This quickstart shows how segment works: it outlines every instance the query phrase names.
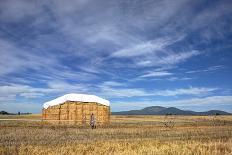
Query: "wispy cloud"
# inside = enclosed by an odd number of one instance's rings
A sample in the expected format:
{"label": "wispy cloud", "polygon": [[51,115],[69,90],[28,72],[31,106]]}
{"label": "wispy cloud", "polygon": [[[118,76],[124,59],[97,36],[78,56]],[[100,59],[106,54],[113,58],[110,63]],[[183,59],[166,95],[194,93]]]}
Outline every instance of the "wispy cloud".
{"label": "wispy cloud", "polygon": [[23,72],[27,70],[27,69],[40,70],[44,68],[55,68],[55,66],[59,65],[58,60],[54,57],[55,56],[51,57],[51,54],[48,54],[41,56],[38,54],[30,52],[28,49],[23,49],[19,47],[12,42],[1,39],[0,40],[0,46],[2,47],[0,50],[2,57],[0,58],[1,62],[0,75],[4,75],[10,73],[21,72],[19,71]]}
{"label": "wispy cloud", "polygon": [[191,88],[186,88],[171,90],[160,90],[154,93],[155,95],[164,96],[172,96],[187,95],[200,95],[198,96],[204,95],[208,95],[208,94],[217,90],[217,88],[209,88],[199,87],[201,88],[195,87],[189,87]]}
{"label": "wispy cloud", "polygon": [[45,94],[43,93],[29,92],[25,92],[27,93],[21,93],[20,96],[25,98],[29,98],[27,99],[32,98],[32,99],[35,98],[39,98],[45,96]]}
{"label": "wispy cloud", "polygon": [[131,47],[123,49],[120,50],[115,52],[111,55],[112,57],[125,58],[129,57],[129,58],[149,54],[156,52],[156,53],[161,51],[165,49],[168,46],[184,38],[182,36],[181,39],[166,38],[162,38],[155,40],[145,42],[139,43],[141,44],[136,44]]}
{"label": "wispy cloud", "polygon": [[117,98],[136,97],[146,97],[157,96],[170,97],[187,96],[185,95],[192,96],[203,96],[212,94],[218,90],[218,88],[214,88],[196,87],[182,88],[176,89],[158,90],[147,90],[140,88],[133,88],[117,87],[106,85],[102,85],[98,88],[100,88],[98,92],[99,93],[103,96],[105,96],[109,98]]}
{"label": "wispy cloud", "polygon": [[150,90],[150,91],[140,88],[128,88],[126,84],[110,81],[105,82],[98,86],[89,84],[73,84],[65,82],[59,81],[53,81],[48,83],[46,88],[33,87],[26,85],[12,84],[0,86],[0,91],[1,95],[0,96],[2,101],[11,100],[15,100],[17,96],[20,96],[26,98],[39,98],[44,97],[44,96],[49,94],[50,96],[59,95],[63,95],[63,94],[76,92],[76,93],[99,94],[97,95],[103,96],[107,98],[118,98],[137,97],[160,96],[177,96],[186,95],[199,96],[208,95],[218,89],[214,88],[203,88],[205,87],[200,88],[194,87],[178,89],[170,90]]}
{"label": "wispy cloud", "polygon": [[218,65],[216,66],[211,66],[205,69],[199,70],[195,70],[185,72],[187,73],[198,73],[209,72],[223,69],[226,67],[222,65]]}
{"label": "wispy cloud", "polygon": [[155,77],[168,76],[174,74],[166,71],[159,71],[161,72],[153,71],[155,72],[150,72],[146,74],[139,76],[139,78],[146,78]]}
{"label": "wispy cloud", "polygon": [[106,81],[105,83],[104,81],[102,85],[105,86],[115,87],[119,87],[126,86],[126,84],[124,83],[122,83],[114,81]]}
{"label": "wispy cloud", "polygon": [[155,66],[162,66],[166,65],[166,66],[178,64],[187,60],[188,59],[192,58],[191,57],[199,55],[200,53],[199,51],[193,50],[194,51],[186,52],[178,52],[180,53],[174,52],[165,52],[161,55],[157,55],[149,57],[143,58],[145,59],[141,58],[137,61],[137,65],[140,66],[146,67]]}
{"label": "wispy cloud", "polygon": [[107,98],[119,98],[136,97],[148,96],[152,95],[151,93],[147,92],[143,89],[138,89],[140,88],[135,89],[131,88],[114,88],[106,86],[102,86],[101,88],[100,86],[100,92],[97,93],[101,95],[99,96],[105,96]]}
{"label": "wispy cloud", "polygon": [[190,58],[196,56],[200,54],[200,52],[196,50],[192,50],[187,52],[175,52],[170,49],[169,46],[174,44],[184,39],[184,36],[180,36],[178,37],[167,37],[161,38],[154,40],[140,43],[136,43],[130,47],[124,48],[115,52],[111,53],[111,57],[129,59],[134,59],[134,64],[132,65],[143,67],[157,66],[172,65],[178,64],[185,61]]}
{"label": "wispy cloud", "polygon": [[6,102],[6,103],[10,101],[15,101],[17,96],[21,96],[27,98],[37,98],[39,94],[39,96],[43,95],[44,93],[49,91],[48,89],[40,88],[34,88],[30,86],[26,85],[12,84],[8,84],[10,85],[6,85],[0,86],[0,103],[2,103]]}
{"label": "wispy cloud", "polygon": [[169,77],[171,78],[167,78],[164,80],[173,81],[182,81],[195,79],[191,77]]}
{"label": "wispy cloud", "polygon": [[61,95],[67,93],[76,92],[81,93],[85,92],[86,93],[91,91],[89,91],[90,89],[86,86],[88,85],[78,84],[71,84],[66,82],[58,81],[52,81],[47,83],[47,87],[33,87],[28,85],[16,84],[12,84],[4,85],[0,86],[0,98],[2,102],[9,100],[16,100],[20,95],[20,97],[29,98],[34,98],[38,99],[42,97],[46,97],[46,95],[53,95],[51,96],[57,95]]}

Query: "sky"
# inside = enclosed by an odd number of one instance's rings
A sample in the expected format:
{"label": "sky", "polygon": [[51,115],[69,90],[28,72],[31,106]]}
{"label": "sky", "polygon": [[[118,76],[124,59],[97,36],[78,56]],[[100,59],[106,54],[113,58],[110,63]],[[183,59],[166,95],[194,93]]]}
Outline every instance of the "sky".
{"label": "sky", "polygon": [[48,0],[44,1],[38,0],[0,0],[0,110],[11,112],[25,112],[40,113],[44,102],[68,93],[76,93],[93,94],[111,101],[111,111],[120,111],[144,108],[150,106],[156,106],[175,107],[187,110],[204,111],[215,109],[232,112],[232,5],[232,0],[226,0],[146,0]]}

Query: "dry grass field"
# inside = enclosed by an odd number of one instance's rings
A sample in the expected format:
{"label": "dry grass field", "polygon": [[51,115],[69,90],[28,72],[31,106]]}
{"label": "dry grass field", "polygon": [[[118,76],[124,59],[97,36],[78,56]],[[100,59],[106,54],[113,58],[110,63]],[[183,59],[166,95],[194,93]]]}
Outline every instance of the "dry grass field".
{"label": "dry grass field", "polygon": [[46,154],[50,155],[77,154],[113,154],[117,155],[130,154],[128,155],[138,154],[173,155],[217,155],[232,154],[232,116],[219,116],[215,117],[211,116],[155,116],[111,116],[111,124],[107,126],[103,126],[93,130],[85,126],[78,126],[71,124],[67,125],[45,122],[41,122],[41,115],[29,115],[27,116],[0,116],[0,154],[7,154],[11,155],[18,154],[22,155],[26,154],[30,155],[32,154],[41,155]]}

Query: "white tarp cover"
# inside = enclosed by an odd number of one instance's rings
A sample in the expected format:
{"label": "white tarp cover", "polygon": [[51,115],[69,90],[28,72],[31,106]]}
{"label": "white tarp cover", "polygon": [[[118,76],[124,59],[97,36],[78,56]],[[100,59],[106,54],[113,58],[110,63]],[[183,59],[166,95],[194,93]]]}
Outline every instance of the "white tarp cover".
{"label": "white tarp cover", "polygon": [[47,109],[50,106],[58,105],[63,103],[67,101],[72,101],[89,102],[94,102],[108,106],[110,105],[110,102],[107,100],[106,100],[94,95],[78,94],[68,94],[64,95],[55,99],[44,103],[43,108]]}

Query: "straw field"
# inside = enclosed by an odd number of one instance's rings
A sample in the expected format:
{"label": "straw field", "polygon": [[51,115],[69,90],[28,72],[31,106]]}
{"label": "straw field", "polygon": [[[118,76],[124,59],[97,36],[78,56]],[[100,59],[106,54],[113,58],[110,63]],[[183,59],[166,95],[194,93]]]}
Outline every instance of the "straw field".
{"label": "straw field", "polygon": [[111,116],[111,121],[110,125],[99,127],[96,129],[91,129],[87,126],[65,125],[46,122],[41,121],[41,116],[37,115],[30,115],[28,116],[0,116],[0,154],[36,154],[40,155],[45,154],[55,155],[64,154],[113,154],[117,155],[124,154],[156,154],[160,155],[173,154],[178,154],[189,155],[187,154],[217,155],[232,154],[232,116],[177,116],[173,117],[161,116]]}

